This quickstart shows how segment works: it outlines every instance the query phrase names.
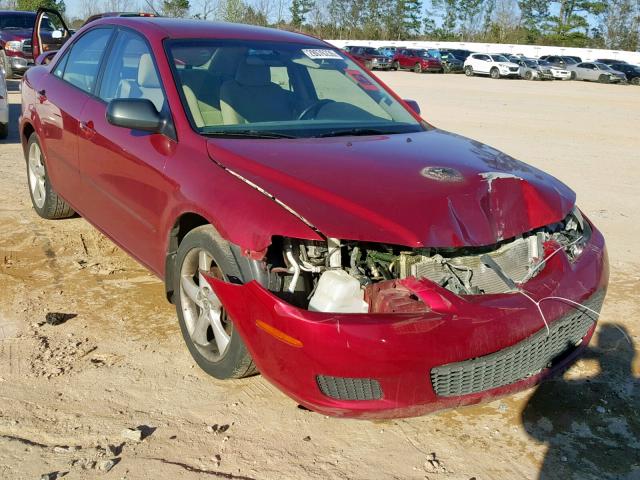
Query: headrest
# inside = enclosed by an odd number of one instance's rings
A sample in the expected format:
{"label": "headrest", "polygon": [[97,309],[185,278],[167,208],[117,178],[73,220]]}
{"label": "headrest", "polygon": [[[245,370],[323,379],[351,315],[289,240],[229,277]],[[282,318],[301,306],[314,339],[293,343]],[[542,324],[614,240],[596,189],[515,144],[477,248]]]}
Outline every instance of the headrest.
{"label": "headrest", "polygon": [[253,58],[248,58],[239,64],[235,77],[236,82],[242,85],[249,86],[260,86],[269,85],[271,82],[271,75],[269,66],[259,59]]}
{"label": "headrest", "polygon": [[142,88],[160,88],[160,83],[150,54],[146,53],[141,56],[138,69],[138,75],[137,79],[138,85]]}

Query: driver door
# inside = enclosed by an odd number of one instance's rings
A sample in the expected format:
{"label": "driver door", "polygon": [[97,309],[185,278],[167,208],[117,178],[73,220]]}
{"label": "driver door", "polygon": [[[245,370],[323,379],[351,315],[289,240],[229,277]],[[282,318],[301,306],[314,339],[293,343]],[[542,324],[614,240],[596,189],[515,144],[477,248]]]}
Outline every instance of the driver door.
{"label": "driver door", "polygon": [[[36,18],[32,35],[32,53],[34,61],[42,54],[59,50],[71,37],[71,33],[61,16],[57,11],[45,8],[40,8],[37,12]],[[48,57],[46,63],[53,57]]]}

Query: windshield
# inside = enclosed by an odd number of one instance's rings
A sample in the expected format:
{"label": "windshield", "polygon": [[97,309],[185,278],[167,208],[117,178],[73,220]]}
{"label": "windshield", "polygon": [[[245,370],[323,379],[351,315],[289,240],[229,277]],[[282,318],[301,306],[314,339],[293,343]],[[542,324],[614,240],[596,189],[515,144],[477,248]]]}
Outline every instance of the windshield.
{"label": "windshield", "polygon": [[34,25],[35,21],[35,14],[14,14],[8,15],[4,14],[0,14],[0,29],[32,29]]}
{"label": "windshield", "polygon": [[425,50],[420,50],[419,52],[418,50],[418,55],[423,58],[433,58],[433,57],[429,51]]}
{"label": "windshield", "polygon": [[493,61],[498,62],[509,62],[509,60],[505,57],[502,55],[490,55]]}
{"label": "windshield", "polygon": [[523,60],[526,66],[534,68],[537,66],[537,62],[532,60]]}
{"label": "windshield", "polygon": [[553,65],[549,62],[545,60],[539,60],[537,61],[538,65],[548,67]]}
{"label": "windshield", "polygon": [[372,47],[368,47],[363,49],[362,53],[368,55],[378,55],[378,50]]}
{"label": "windshield", "polygon": [[608,65],[601,63],[595,63],[596,66],[601,70],[605,70],[609,71],[612,70]]}
{"label": "windshield", "polygon": [[313,45],[227,40],[178,40],[167,42],[167,51],[173,67],[176,83],[181,91],[185,108],[197,130],[206,135],[263,137],[268,138],[289,137],[296,138],[344,135],[347,131],[357,135],[405,133],[421,131],[426,128],[367,73],[337,49]]}
{"label": "windshield", "polygon": [[578,62],[574,59],[570,57],[560,57],[566,62],[564,63],[571,64],[577,64]]}

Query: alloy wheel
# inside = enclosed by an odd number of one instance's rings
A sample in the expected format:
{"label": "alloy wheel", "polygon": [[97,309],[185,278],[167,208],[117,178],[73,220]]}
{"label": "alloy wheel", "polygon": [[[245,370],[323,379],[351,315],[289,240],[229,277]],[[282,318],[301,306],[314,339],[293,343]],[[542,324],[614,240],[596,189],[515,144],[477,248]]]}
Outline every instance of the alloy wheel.
{"label": "alloy wheel", "polygon": [[40,148],[38,144],[34,142],[30,146],[28,158],[28,175],[29,185],[34,202],[39,209],[43,208],[46,200],[46,173]]}
{"label": "alloy wheel", "polygon": [[191,340],[201,354],[209,361],[216,362],[222,358],[228,349],[233,327],[219,299],[205,279],[203,273],[215,278],[224,279],[222,271],[216,266],[210,253],[203,248],[195,248],[187,253],[182,264],[180,274],[180,301],[183,312],[185,324]]}

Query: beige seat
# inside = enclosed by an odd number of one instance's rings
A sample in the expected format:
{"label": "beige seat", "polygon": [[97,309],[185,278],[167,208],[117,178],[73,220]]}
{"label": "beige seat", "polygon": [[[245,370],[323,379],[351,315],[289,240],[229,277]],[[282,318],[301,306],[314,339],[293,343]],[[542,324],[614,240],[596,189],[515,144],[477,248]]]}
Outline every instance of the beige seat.
{"label": "beige seat", "polygon": [[208,71],[201,69],[187,69],[179,71],[183,86],[182,86],[185,97],[195,123],[197,127],[216,125],[222,124],[222,114],[220,108],[220,90],[221,82],[220,78],[210,74]]}
{"label": "beige seat", "polygon": [[220,90],[220,105],[224,124],[228,125],[272,121],[283,121],[295,119],[295,110],[291,92],[285,90],[271,81],[270,67],[261,60],[256,58],[248,58],[239,65],[234,79],[223,83]]}
{"label": "beige seat", "polygon": [[158,76],[151,58],[150,54],[143,54],[140,58],[138,69],[137,80],[121,80],[118,86],[116,93],[115,98],[145,98],[151,101],[159,112],[161,112],[164,104],[164,97]]}

